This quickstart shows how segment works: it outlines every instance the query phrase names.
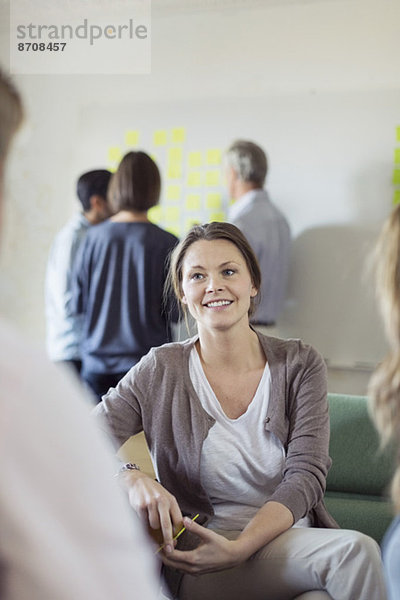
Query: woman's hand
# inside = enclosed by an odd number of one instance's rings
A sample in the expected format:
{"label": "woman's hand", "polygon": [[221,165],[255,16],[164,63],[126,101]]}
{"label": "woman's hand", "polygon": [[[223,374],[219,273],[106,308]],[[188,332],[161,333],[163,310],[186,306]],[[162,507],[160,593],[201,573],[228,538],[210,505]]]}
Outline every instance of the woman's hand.
{"label": "woman's hand", "polygon": [[[165,543],[165,547],[174,547],[173,537],[175,532],[181,528],[183,519],[181,511],[175,497],[170,493],[159,483],[143,473],[138,471],[134,471],[124,476],[125,484],[128,490],[129,500],[131,505],[150,530],[161,531],[162,539],[157,541]],[[156,534],[152,537],[156,538]]]}
{"label": "woman's hand", "polygon": [[240,546],[240,542],[236,540],[232,541],[204,527],[185,517],[183,523],[187,530],[195,534],[201,539],[201,543],[196,549],[189,551],[182,551],[167,547],[163,549],[161,556],[163,563],[167,566],[195,575],[226,569],[237,565],[246,560],[247,556],[243,555]]}

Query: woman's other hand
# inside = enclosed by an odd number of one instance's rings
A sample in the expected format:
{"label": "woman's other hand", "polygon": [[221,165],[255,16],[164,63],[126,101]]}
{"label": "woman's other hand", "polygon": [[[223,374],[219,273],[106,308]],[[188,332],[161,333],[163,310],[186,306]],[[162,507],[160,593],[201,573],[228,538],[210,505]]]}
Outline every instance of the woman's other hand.
{"label": "woman's other hand", "polygon": [[239,541],[232,541],[196,523],[189,518],[185,517],[182,522],[186,529],[200,538],[201,542],[196,549],[189,551],[183,551],[177,550],[172,547],[165,547],[162,551],[161,555],[163,563],[168,566],[190,574],[197,575],[222,570],[235,566],[245,560],[248,557],[242,555]]}

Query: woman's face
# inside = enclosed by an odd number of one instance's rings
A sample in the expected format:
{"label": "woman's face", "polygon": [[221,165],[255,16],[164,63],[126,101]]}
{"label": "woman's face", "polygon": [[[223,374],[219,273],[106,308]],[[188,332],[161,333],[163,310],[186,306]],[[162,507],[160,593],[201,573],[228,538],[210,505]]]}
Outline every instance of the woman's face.
{"label": "woman's face", "polygon": [[182,302],[186,304],[191,314],[197,322],[199,327],[225,330],[244,320],[248,323],[248,312],[250,305],[250,299],[257,294],[257,290],[252,283],[250,274],[243,256],[238,248],[233,243],[226,240],[215,240],[211,241],[201,240],[193,243],[188,249],[182,263]]}

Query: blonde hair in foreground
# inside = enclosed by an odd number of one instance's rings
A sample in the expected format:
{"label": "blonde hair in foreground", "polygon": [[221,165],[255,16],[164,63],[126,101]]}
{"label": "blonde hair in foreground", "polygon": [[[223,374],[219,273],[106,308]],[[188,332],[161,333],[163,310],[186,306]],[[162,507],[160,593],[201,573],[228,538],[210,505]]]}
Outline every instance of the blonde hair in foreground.
{"label": "blonde hair in foreground", "polygon": [[[375,371],[371,378],[368,391],[371,409],[375,422],[384,444],[392,440],[400,447],[400,302],[400,204],[392,212],[382,228],[375,248],[374,263],[376,293],[383,320],[386,336],[390,346],[389,353]],[[392,482],[392,497],[396,510],[400,512],[400,457]]]}
{"label": "blonde hair in foreground", "polygon": [[21,123],[23,116],[23,111],[21,99],[19,94],[11,82],[4,73],[0,69],[0,165],[5,161],[10,143],[14,134]]}

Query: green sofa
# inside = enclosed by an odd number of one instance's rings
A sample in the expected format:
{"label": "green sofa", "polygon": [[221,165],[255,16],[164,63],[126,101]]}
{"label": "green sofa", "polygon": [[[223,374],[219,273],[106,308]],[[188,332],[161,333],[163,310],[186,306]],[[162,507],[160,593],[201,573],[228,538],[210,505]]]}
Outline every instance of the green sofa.
{"label": "green sofa", "polygon": [[366,397],[340,394],[328,394],[331,427],[330,450],[332,465],[328,475],[325,503],[329,511],[341,527],[358,530],[371,536],[379,543],[393,516],[389,495],[389,489],[394,465],[393,452],[387,450],[383,452],[379,446],[379,438],[369,415]]}

